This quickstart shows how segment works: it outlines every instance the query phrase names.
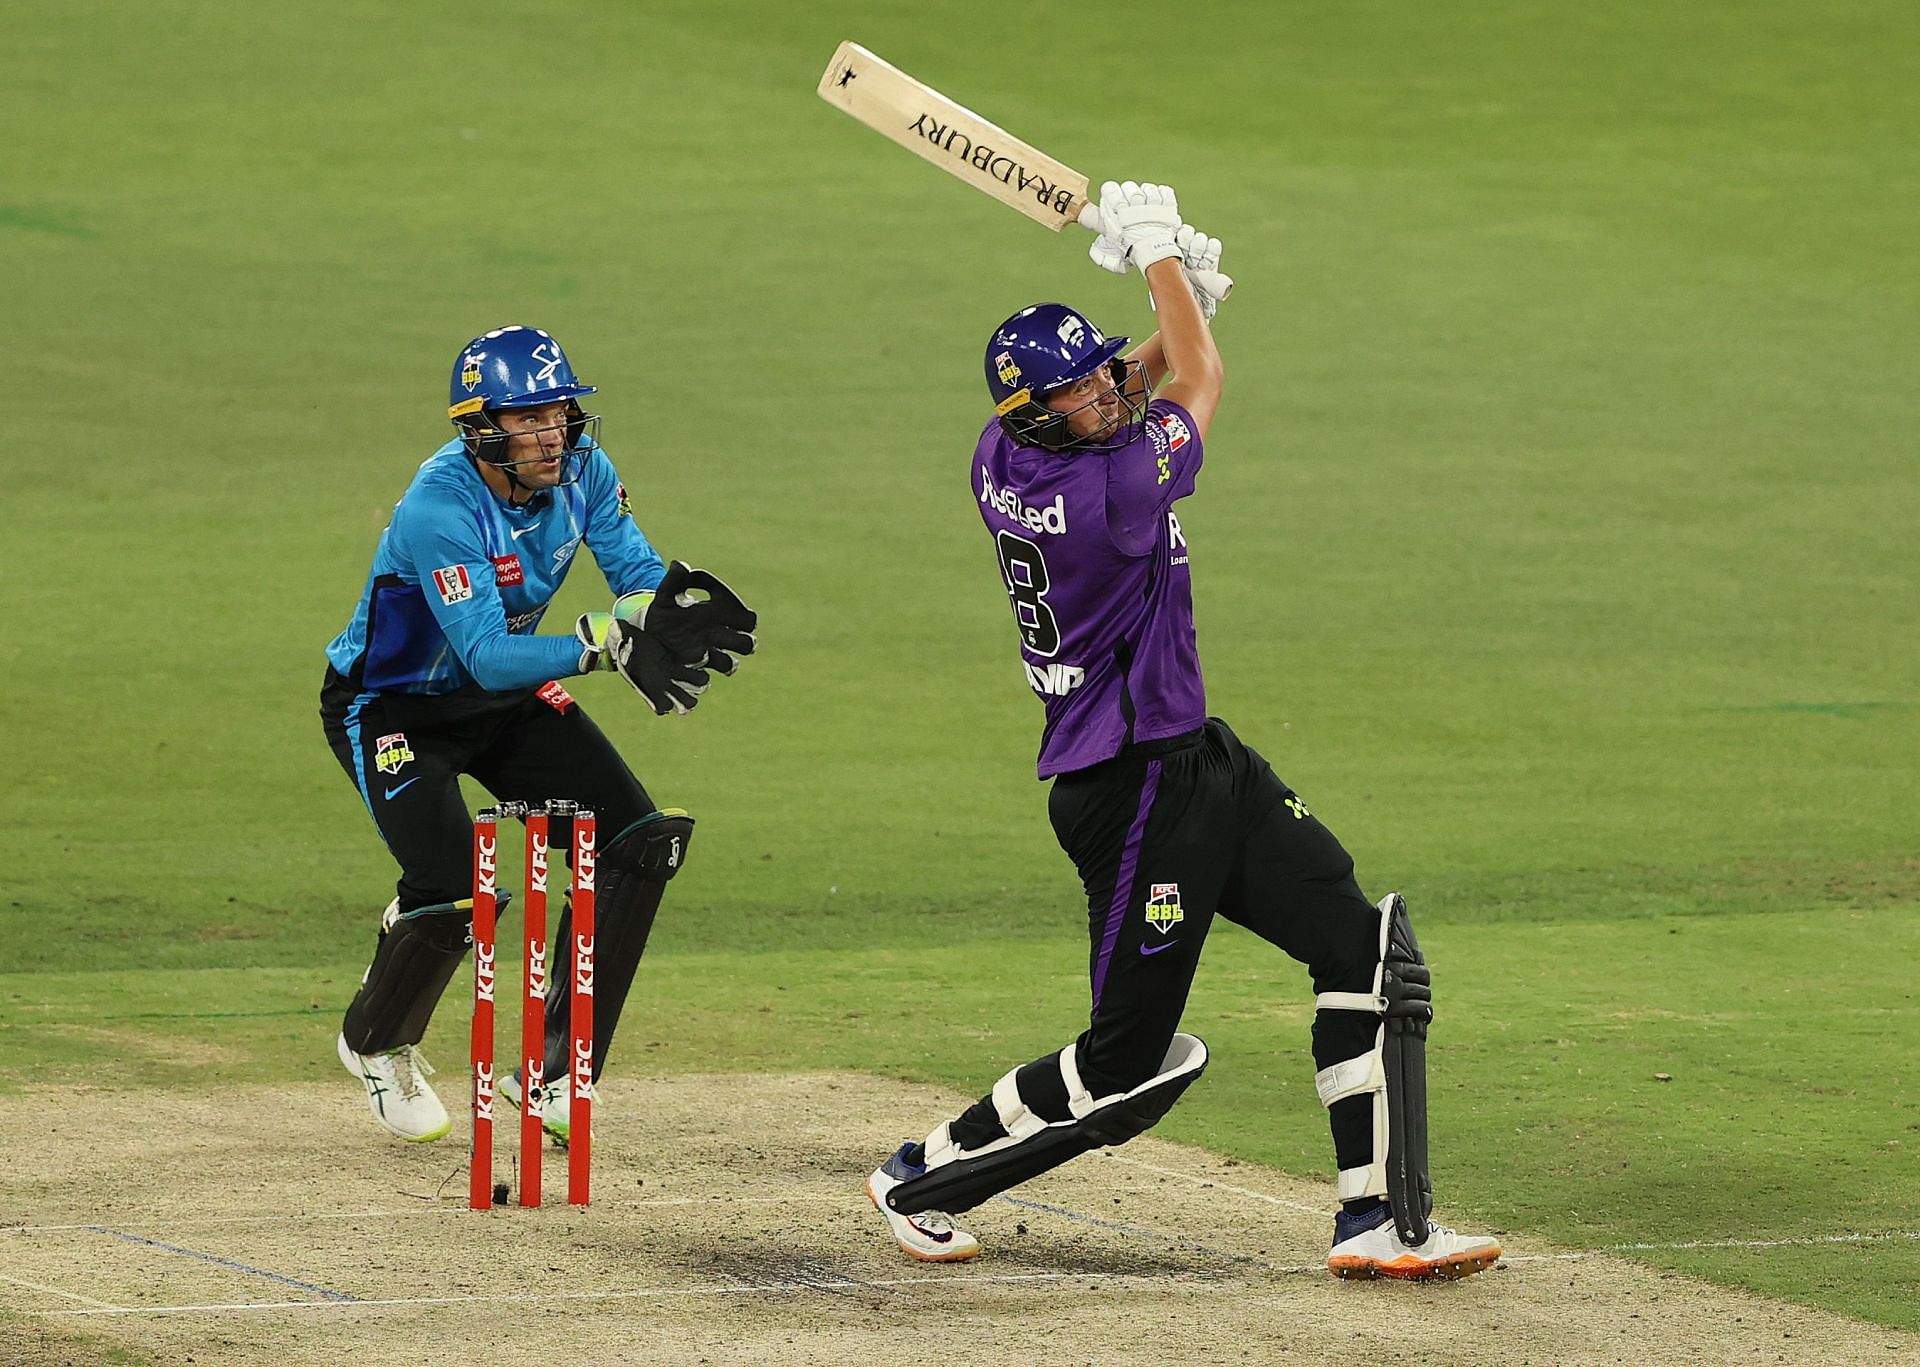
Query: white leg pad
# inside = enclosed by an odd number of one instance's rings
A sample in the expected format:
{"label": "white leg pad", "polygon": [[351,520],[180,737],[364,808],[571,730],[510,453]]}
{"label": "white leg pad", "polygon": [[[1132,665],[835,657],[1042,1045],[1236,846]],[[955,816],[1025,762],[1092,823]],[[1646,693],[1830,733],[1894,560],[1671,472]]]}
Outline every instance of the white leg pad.
{"label": "white leg pad", "polygon": [[1048,1122],[1032,1112],[1020,1097],[1017,1086],[1017,1070],[1010,1070],[994,1083],[991,1095],[999,1119],[1011,1139],[1016,1141],[1025,1139],[1045,1128]]}

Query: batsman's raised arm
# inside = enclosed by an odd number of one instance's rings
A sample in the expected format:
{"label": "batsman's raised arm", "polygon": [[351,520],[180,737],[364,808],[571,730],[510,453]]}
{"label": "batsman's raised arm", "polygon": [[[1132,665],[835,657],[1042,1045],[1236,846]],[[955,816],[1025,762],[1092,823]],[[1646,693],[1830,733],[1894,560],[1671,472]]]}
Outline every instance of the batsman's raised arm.
{"label": "batsman's raised arm", "polygon": [[[1145,363],[1150,382],[1170,373],[1171,378],[1161,396],[1187,409],[1204,438],[1223,391],[1223,367],[1203,310],[1186,272],[1187,256],[1179,239],[1183,231],[1176,196],[1169,186],[1106,182],[1101,191],[1102,236],[1123,246],[1128,261],[1146,277],[1161,326],[1159,332],[1132,357]],[[1218,243],[1212,243],[1212,255],[1217,265]],[[1189,247],[1197,236],[1188,231]]]}

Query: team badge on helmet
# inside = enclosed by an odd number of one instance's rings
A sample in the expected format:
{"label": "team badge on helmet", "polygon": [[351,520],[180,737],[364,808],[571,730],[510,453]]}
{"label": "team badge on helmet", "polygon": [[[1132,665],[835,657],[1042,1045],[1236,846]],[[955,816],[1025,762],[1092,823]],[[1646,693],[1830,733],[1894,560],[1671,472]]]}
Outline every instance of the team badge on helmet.
{"label": "team badge on helmet", "polygon": [[[1003,429],[1019,443],[1057,451],[1103,451],[1117,449],[1137,439],[1144,421],[1147,397],[1137,366],[1120,359],[1129,338],[1108,338],[1081,314],[1058,303],[1039,303],[1019,312],[999,325],[986,349],[986,379]],[[1072,412],[1057,412],[1043,402],[1047,393],[1081,381],[1104,367],[1110,372],[1125,407],[1121,418],[1089,436],[1074,436],[1071,427]]]}

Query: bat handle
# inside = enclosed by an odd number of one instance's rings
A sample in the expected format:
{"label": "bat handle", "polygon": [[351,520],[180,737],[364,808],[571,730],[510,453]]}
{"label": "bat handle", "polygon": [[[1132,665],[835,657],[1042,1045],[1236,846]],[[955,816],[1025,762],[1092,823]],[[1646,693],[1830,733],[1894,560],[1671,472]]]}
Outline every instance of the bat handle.
{"label": "bat handle", "polygon": [[[1232,291],[1234,283],[1230,276],[1216,271],[1196,271],[1188,269],[1187,274],[1194,284],[1217,301],[1224,301]],[[1096,234],[1102,230],[1098,204],[1090,200],[1083,204],[1077,218],[1078,225]]]}

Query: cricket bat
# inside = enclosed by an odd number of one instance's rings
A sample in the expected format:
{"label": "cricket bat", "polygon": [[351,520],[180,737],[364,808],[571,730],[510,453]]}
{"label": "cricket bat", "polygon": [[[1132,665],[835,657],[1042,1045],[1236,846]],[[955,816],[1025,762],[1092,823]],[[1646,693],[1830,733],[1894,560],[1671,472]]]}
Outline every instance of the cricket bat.
{"label": "cricket bat", "polygon": [[[1097,233],[1100,227],[1098,205],[1088,200],[1089,179],[849,40],[839,46],[818,85],[818,93],[827,102],[970,185],[1057,232],[1072,222]],[[1233,288],[1231,278],[1218,272],[1189,272],[1197,285],[1220,300]]]}

